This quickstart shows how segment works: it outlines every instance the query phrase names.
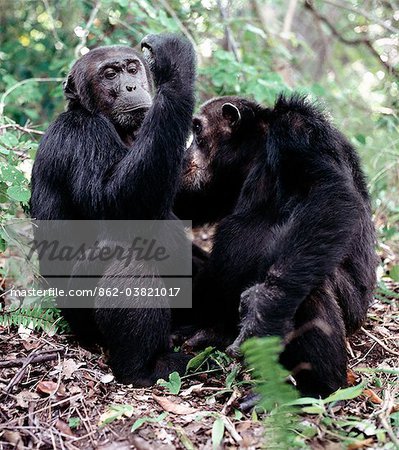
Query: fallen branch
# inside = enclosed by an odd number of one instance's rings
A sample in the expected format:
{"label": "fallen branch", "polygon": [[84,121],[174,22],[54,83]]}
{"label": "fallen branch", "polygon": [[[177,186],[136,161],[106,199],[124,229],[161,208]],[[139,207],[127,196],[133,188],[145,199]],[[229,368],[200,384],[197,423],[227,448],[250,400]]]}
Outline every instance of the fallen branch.
{"label": "fallen branch", "polygon": [[35,353],[30,356],[22,358],[11,359],[1,360],[0,363],[0,368],[6,368],[22,366],[29,364],[33,364],[55,360],[57,359],[59,353],[66,351],[64,348],[55,348],[57,349],[44,350],[39,353]]}
{"label": "fallen branch", "polygon": [[[81,402],[83,398],[81,393],[77,394],[75,394],[67,398],[61,400],[57,402],[51,404],[51,407],[54,408],[59,406],[62,404],[69,402],[81,400]],[[0,423],[0,429],[9,428],[10,428],[10,425],[16,422],[20,422],[20,423],[29,416],[29,413],[21,416],[20,415],[10,420],[6,423]],[[45,406],[39,409],[35,410],[36,415],[41,412],[49,409],[49,405],[47,403]],[[76,439],[77,440],[80,438]]]}
{"label": "fallen branch", "polygon": [[381,346],[383,348],[390,353],[394,355],[399,356],[399,352],[391,349],[381,340],[367,330],[363,327],[360,329],[368,336]]}
{"label": "fallen branch", "polygon": [[[0,368],[6,368],[22,366],[26,363],[26,358],[16,358],[18,359],[10,360],[4,360],[0,361]],[[33,364],[51,361],[57,359],[58,353],[54,353],[50,354],[44,355],[39,355],[31,359],[28,363],[29,364]]]}

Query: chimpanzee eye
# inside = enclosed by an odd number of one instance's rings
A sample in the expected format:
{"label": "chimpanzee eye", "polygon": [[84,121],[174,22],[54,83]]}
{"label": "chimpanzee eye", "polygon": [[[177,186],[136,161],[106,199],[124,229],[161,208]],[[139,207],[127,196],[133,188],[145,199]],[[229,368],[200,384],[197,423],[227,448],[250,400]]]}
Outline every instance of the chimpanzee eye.
{"label": "chimpanzee eye", "polygon": [[107,69],[104,73],[105,78],[109,79],[113,79],[115,78],[117,74],[115,70],[111,69]]}
{"label": "chimpanzee eye", "polygon": [[138,68],[136,64],[132,63],[128,65],[127,70],[128,72],[132,74],[136,74],[138,72]]}
{"label": "chimpanzee eye", "polygon": [[202,130],[202,124],[198,121],[194,121],[193,124],[193,130],[194,134],[199,134]]}

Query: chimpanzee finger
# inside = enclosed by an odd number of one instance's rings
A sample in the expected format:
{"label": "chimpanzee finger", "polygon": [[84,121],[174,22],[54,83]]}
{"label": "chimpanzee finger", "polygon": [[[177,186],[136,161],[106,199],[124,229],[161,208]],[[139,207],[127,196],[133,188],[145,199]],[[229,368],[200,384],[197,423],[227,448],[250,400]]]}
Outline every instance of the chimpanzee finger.
{"label": "chimpanzee finger", "polygon": [[253,392],[251,392],[247,395],[246,395],[240,403],[239,406],[240,411],[244,412],[248,412],[250,411],[259,403],[260,399],[260,395]]}

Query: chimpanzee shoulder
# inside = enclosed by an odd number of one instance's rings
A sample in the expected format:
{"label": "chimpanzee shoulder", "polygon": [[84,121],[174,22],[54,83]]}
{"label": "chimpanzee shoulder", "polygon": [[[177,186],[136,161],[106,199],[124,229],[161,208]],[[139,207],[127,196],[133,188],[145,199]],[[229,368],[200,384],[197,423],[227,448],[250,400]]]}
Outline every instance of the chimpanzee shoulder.
{"label": "chimpanzee shoulder", "polygon": [[306,395],[327,395],[346,383],[346,358],[345,337],[361,326],[371,301],[375,282],[375,234],[365,179],[356,151],[319,105],[302,95],[280,95],[273,107],[262,107],[256,103],[235,97],[219,97],[204,104],[193,119],[194,140],[186,155],[184,176],[176,206],[180,214],[187,219],[194,217],[196,223],[217,223],[211,255],[201,274],[202,280],[194,297],[203,306],[204,298],[214,313],[201,316],[203,326],[222,327],[224,332],[239,334],[228,352],[236,354],[244,340],[251,336],[279,335],[287,342],[280,359],[288,369],[294,370],[299,389]]}

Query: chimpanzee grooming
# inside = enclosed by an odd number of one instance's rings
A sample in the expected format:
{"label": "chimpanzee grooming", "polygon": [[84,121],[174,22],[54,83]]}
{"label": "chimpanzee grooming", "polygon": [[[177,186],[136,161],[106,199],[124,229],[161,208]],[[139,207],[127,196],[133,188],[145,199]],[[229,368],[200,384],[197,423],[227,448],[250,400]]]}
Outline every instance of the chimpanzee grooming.
{"label": "chimpanzee grooming", "polygon": [[284,337],[285,347],[280,359],[296,378],[297,386],[304,395],[325,396],[346,384],[347,363],[345,337],[359,328],[365,318],[372,296],[375,279],[374,229],[371,218],[370,202],[365,181],[356,152],[339,131],[333,127],[319,109],[300,96],[280,96],[272,110],[238,97],[225,97],[213,99],[204,104],[193,120],[194,140],[187,154],[185,174],[175,208],[179,217],[193,219],[194,223],[218,222],[209,261],[199,278],[193,300],[200,302],[201,326],[210,330],[206,333],[200,331],[188,344],[197,345],[211,336],[211,330],[224,325],[228,334],[237,336],[236,326],[240,321],[238,336],[228,350],[236,355],[240,345],[249,336],[277,335]]}
{"label": "chimpanzee grooming", "polygon": [[[42,220],[141,219],[175,219],[171,210],[181,170],[181,164],[190,130],[194,105],[195,56],[191,43],[174,35],[152,35],[145,37],[141,43],[145,58],[134,49],[122,46],[101,47],[90,51],[75,63],[64,86],[65,95],[68,101],[68,110],[60,115],[47,131],[40,145],[32,173],[31,217]],[[82,309],[66,309],[65,314],[76,334],[86,339],[95,330],[109,350],[110,364],[117,379],[122,382],[148,385],[176,370],[184,371],[188,357],[180,353],[174,353],[170,347],[171,310],[167,308],[100,309],[89,312]],[[156,89],[153,94],[153,82]]]}

